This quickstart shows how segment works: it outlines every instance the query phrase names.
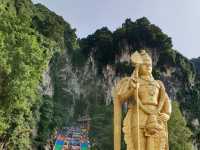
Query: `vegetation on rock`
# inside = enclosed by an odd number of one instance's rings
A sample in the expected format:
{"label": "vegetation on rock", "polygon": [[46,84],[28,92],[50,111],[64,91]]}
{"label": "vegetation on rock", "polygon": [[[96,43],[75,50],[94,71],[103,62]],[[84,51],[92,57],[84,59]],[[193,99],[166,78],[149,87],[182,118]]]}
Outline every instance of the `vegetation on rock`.
{"label": "vegetation on rock", "polygon": [[48,66],[49,61],[53,54],[56,43],[53,42],[41,35],[36,31],[30,27],[31,25],[30,18],[25,16],[18,16],[13,12],[7,11],[4,6],[5,5],[0,5],[0,58],[1,90],[0,95],[1,99],[0,103],[0,134],[1,146],[10,149],[30,149],[32,142],[32,130],[36,128],[37,122],[39,117],[37,108],[41,101],[40,94],[38,88],[39,84],[42,79],[42,74]]}
{"label": "vegetation on rock", "polygon": [[[89,114],[91,118],[91,131],[90,135],[97,149],[112,150],[113,126],[112,122],[113,114],[113,108],[110,96],[111,91],[108,87],[119,77],[129,75],[132,73],[133,68],[128,59],[121,60],[122,55],[131,53],[142,48],[148,49],[148,52],[152,55],[154,68],[153,73],[155,78],[163,80],[167,88],[169,95],[178,101],[181,107],[174,101],[172,117],[169,123],[170,132],[169,134],[170,148],[173,150],[182,150],[184,145],[186,150],[191,150],[191,140],[195,141],[198,146],[199,140],[199,126],[192,123],[194,119],[200,120],[199,115],[200,88],[194,67],[187,58],[184,57],[172,48],[172,42],[170,37],[163,33],[161,29],[144,17],[134,21],[130,19],[125,20],[121,27],[112,32],[106,27],[99,29],[94,33],[85,38],[77,40],[75,29],[72,29],[69,23],[65,22],[63,18],[57,15],[49,10],[41,4],[33,5],[30,0],[0,0],[2,3],[0,6],[0,142],[0,146],[10,149],[22,150],[31,149],[32,145],[36,146],[40,149],[43,149],[46,142],[50,139],[54,129],[67,125],[82,115]],[[43,79],[42,76],[46,70],[48,65],[50,69],[50,76],[52,80],[53,90],[53,96],[46,95],[38,89]],[[112,72],[106,72],[108,67],[112,67],[115,77],[109,74]]]}

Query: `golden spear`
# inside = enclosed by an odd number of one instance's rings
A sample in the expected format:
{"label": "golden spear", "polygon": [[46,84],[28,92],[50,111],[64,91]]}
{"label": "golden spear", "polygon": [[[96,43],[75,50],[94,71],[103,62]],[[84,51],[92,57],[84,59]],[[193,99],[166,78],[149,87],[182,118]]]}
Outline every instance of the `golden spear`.
{"label": "golden spear", "polygon": [[143,63],[142,59],[140,54],[137,51],[135,52],[131,55],[131,60],[132,62],[135,66],[135,70],[132,76],[133,79],[134,77],[134,81],[136,78],[136,82],[135,97],[137,109],[137,150],[140,150],[140,127],[139,120],[140,122],[139,107],[139,103],[138,90],[139,86],[138,79],[138,74],[140,65]]}

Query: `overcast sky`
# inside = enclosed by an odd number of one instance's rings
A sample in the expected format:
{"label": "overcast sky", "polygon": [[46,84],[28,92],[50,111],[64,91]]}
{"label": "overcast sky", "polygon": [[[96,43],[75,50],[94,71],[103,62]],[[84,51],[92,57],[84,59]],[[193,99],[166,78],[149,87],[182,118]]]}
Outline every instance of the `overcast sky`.
{"label": "overcast sky", "polygon": [[172,39],[174,47],[186,57],[191,58],[200,56],[200,0],[31,0],[35,3],[41,3],[48,7],[48,8],[64,18],[68,22],[70,23],[72,27],[77,29],[77,34],[79,38],[85,37],[89,34],[93,33],[97,29],[106,26],[112,31],[121,26],[121,25],[125,20],[126,18],[130,18],[134,21],[139,18],[144,16],[148,18],[151,23],[155,24],[161,28],[163,32],[169,35]]}

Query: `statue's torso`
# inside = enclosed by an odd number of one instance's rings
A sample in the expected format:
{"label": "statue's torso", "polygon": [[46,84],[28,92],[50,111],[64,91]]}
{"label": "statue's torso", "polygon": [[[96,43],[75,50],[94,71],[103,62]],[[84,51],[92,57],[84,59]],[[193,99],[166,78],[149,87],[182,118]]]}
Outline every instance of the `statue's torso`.
{"label": "statue's torso", "polygon": [[[150,111],[156,111],[158,110],[159,102],[159,98],[160,86],[158,82],[159,81],[153,80],[154,81],[149,81],[141,79],[139,79],[139,86],[138,93],[139,99],[142,104],[145,108],[146,109]],[[137,117],[137,107],[135,101],[132,99],[130,99],[128,105],[129,111],[128,109],[128,114],[132,114],[132,126],[135,127],[136,127]],[[146,122],[148,118],[149,114],[145,113],[141,108],[139,108],[140,118],[140,126],[143,127],[146,125]]]}
{"label": "statue's torso", "polygon": [[142,104],[147,105],[158,105],[159,93],[160,86],[158,82],[156,80],[150,81],[145,80],[141,79],[139,81],[139,85],[138,94],[139,98],[142,103]]}

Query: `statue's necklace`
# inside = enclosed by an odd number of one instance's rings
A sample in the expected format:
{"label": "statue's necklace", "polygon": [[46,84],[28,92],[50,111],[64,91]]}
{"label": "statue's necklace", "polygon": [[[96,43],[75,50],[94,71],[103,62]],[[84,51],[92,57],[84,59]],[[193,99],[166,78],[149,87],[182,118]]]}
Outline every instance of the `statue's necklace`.
{"label": "statue's necklace", "polygon": [[141,76],[140,78],[146,82],[148,82],[148,92],[150,96],[149,98],[152,102],[155,95],[156,91],[154,81],[155,81],[154,78],[146,79],[145,78]]}
{"label": "statue's necklace", "polygon": [[155,81],[153,77],[152,77],[149,79],[147,79],[142,76],[140,78],[145,81],[149,82],[150,84]]}

